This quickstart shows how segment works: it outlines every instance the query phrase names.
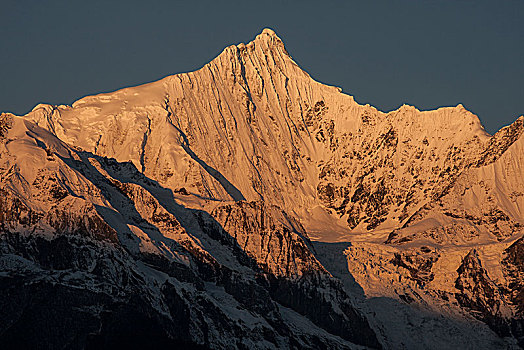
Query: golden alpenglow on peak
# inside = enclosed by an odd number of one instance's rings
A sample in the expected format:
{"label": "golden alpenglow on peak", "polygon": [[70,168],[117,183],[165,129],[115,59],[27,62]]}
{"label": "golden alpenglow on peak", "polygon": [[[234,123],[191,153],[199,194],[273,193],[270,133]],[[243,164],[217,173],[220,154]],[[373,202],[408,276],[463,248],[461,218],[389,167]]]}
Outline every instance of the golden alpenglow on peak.
{"label": "golden alpenglow on peak", "polygon": [[[39,105],[26,115],[0,114],[0,286],[0,305],[9,305],[8,326],[0,324],[0,344],[7,340],[21,348],[27,347],[25,324],[38,324],[33,337],[53,348],[63,345],[64,339],[76,339],[79,349],[123,340],[110,338],[117,334],[135,341],[138,336],[172,347],[277,349],[306,348],[352,349],[357,348],[510,348],[524,345],[523,289],[524,285],[524,123],[522,117],[492,137],[484,131],[477,117],[460,106],[425,111],[406,105],[387,113],[359,103],[337,88],[315,81],[290,58],[277,34],[267,27],[248,44],[232,45],[198,71],[169,76],[156,82],[83,98],[69,106]],[[56,332],[49,332],[47,315],[51,315]]]}

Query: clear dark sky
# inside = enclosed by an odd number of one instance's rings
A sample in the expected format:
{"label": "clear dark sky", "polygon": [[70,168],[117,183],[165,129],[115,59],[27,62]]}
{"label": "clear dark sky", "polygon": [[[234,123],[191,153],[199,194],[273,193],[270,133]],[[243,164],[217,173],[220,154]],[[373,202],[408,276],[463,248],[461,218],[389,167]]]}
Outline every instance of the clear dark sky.
{"label": "clear dark sky", "polygon": [[488,132],[492,133],[524,113],[524,1],[450,1],[242,1],[20,1],[0,0],[0,110],[24,115],[38,103],[69,104],[83,96],[153,81],[168,75],[197,69],[212,59],[227,45],[250,41],[265,27],[270,27],[282,38],[294,60],[319,81],[341,87],[361,103],[368,103],[384,111],[395,109],[404,103],[414,105],[422,110],[461,103],[480,117]]}

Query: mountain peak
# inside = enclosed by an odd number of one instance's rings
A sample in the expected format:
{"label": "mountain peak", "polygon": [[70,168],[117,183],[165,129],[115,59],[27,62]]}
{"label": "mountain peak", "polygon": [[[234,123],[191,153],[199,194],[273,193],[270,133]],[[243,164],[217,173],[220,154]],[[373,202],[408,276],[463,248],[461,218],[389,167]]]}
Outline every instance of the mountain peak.
{"label": "mountain peak", "polygon": [[284,48],[284,44],[283,42],[273,30],[269,28],[264,28],[261,33],[257,35],[253,41],[248,44],[247,45],[264,43],[264,46],[270,47],[275,46],[279,47]]}
{"label": "mountain peak", "polygon": [[285,48],[284,43],[272,29],[268,28],[264,28],[255,38],[247,43],[242,42],[238,44],[229,46],[225,48],[223,52],[225,52],[236,54],[237,50],[244,51],[247,49],[250,51],[255,51],[255,47],[258,47],[262,49],[262,51],[279,51],[283,53],[287,56],[289,56],[289,54]]}
{"label": "mountain peak", "polygon": [[[225,48],[222,53],[210,62],[209,65],[219,67],[223,70],[232,65],[232,62],[238,62],[233,64],[234,67],[244,67],[237,72],[240,73],[244,69],[248,69],[247,66],[255,65],[255,75],[259,75],[261,71],[266,71],[270,75],[276,72],[281,72],[288,75],[297,73],[295,71],[298,66],[292,59],[290,55],[287,51],[283,42],[271,28],[264,28],[254,39],[246,43],[241,42],[235,45],[231,45]],[[278,65],[279,69],[275,70],[266,67],[268,65]],[[245,66],[246,62],[250,62]]]}
{"label": "mountain peak", "polygon": [[257,37],[269,36],[270,37],[276,38],[280,40],[280,39],[277,35],[272,29],[268,28],[264,28],[261,33]]}

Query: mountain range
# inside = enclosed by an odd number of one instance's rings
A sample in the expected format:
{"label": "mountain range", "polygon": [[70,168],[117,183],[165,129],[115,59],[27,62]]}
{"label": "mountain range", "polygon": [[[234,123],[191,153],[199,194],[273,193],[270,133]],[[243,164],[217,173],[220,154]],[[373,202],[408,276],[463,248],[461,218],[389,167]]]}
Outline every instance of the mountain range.
{"label": "mountain range", "polygon": [[24,117],[2,112],[0,124],[0,341],[12,348],[124,348],[305,349],[447,349],[524,348],[524,116],[490,136],[475,115],[461,105],[423,112],[408,104],[388,113],[360,104],[339,88],[316,82],[292,60],[281,39],[270,29],[264,29],[251,43],[230,46],[198,71],[169,76],[149,84],[82,98],[70,106],[39,104]]}

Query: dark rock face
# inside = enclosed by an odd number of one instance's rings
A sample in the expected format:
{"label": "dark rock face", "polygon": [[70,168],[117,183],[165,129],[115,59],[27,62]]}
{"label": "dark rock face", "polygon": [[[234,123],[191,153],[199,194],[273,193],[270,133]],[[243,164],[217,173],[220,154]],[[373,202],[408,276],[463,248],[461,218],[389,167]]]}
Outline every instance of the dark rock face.
{"label": "dark rock face", "polygon": [[[125,348],[138,349],[151,346],[161,348],[206,348],[191,341],[183,340],[185,333],[175,330],[169,334],[163,329],[170,320],[160,318],[147,302],[140,299],[114,300],[110,295],[85,291],[80,289],[45,282],[26,284],[22,281],[1,278],[2,294],[9,298],[9,305],[2,304],[3,309],[7,308],[13,317],[7,320],[10,326],[2,333],[3,347],[7,349],[23,348],[44,349],[64,347],[68,348],[103,349]],[[179,318],[180,325],[185,321]],[[172,338],[173,334],[181,338]]]}
{"label": "dark rock face", "polygon": [[507,256],[504,262],[507,267],[508,273],[513,279],[511,287],[520,292],[514,297],[519,307],[519,312],[524,314],[524,305],[523,303],[524,299],[523,295],[524,291],[522,288],[523,280],[522,275],[524,272],[524,242],[522,238],[513,244],[506,250]]}
{"label": "dark rock face", "polygon": [[508,277],[509,281],[508,289],[506,295],[517,308],[517,312],[511,324],[513,333],[518,340],[521,347],[524,347],[524,240],[522,237],[505,250],[506,256],[502,262],[504,270]]}
{"label": "dark rock face", "polygon": [[[308,318],[314,323],[330,332],[348,340],[363,339],[366,345],[379,348],[380,344],[365,318],[353,308],[346,293],[339,281],[333,279],[313,255],[311,244],[304,230],[299,223],[287,216],[285,212],[275,206],[268,206],[261,202],[239,202],[234,205],[220,206],[211,213],[222,226],[244,250],[268,274],[263,284],[267,289],[271,298],[280,304],[291,309]],[[260,300],[259,297],[251,300]]]}
{"label": "dark rock face", "polygon": [[[367,320],[358,312],[353,307],[347,295],[339,281],[327,278],[322,278],[317,276],[305,275],[300,280],[292,282],[288,279],[278,278],[270,278],[270,294],[272,298],[281,304],[294,310],[310,319],[316,324],[332,333],[349,340],[356,339],[362,339],[362,343],[373,348],[381,348],[380,344],[377,340],[375,333],[370,328]],[[328,291],[327,295],[320,291]]]}
{"label": "dark rock face", "polygon": [[417,281],[420,286],[433,280],[434,276],[432,269],[433,264],[437,261],[440,256],[438,252],[434,251],[427,247],[423,247],[419,250],[403,253],[396,253],[392,262],[393,264],[404,268],[408,270],[413,280]]}
{"label": "dark rock face", "polygon": [[[292,330],[280,313],[278,304],[294,309],[334,334],[374,347],[380,347],[367,323],[340,294],[336,287],[332,289],[333,298],[343,306],[343,314],[334,311],[331,304],[319,298],[317,290],[330,281],[314,281],[310,279],[306,282],[264,277],[253,279],[223,267],[212,278],[216,282],[206,282],[209,276],[184,271],[184,267],[169,269],[154,265],[154,260],[144,258],[150,271],[164,271],[170,274],[162,281],[151,282],[143,270],[145,265],[114,244],[87,240],[79,236],[60,236],[51,240],[41,237],[24,237],[16,233],[4,232],[1,237],[0,275],[1,337],[3,348],[53,348],[60,347],[93,349],[122,347],[141,348],[145,346],[196,348],[222,348],[226,344],[235,348],[244,348],[250,343],[270,342],[266,346],[277,348],[297,346],[301,348],[327,348],[351,348],[340,340],[331,341],[328,336],[302,335]],[[234,322],[228,313],[210,294],[208,288],[222,290],[222,298],[234,300],[237,309],[265,321],[248,333],[243,322]],[[326,323],[334,316],[343,322]],[[277,283],[282,289],[276,290]]]}
{"label": "dark rock face", "polygon": [[233,238],[239,246],[267,272],[279,276],[297,277],[305,273],[316,273],[327,274],[310,249],[311,245],[303,227],[278,207],[267,205],[262,202],[236,202],[238,203],[218,207],[211,214],[229,235]]}
{"label": "dark rock face", "polygon": [[17,233],[3,232],[0,244],[1,249],[2,273],[0,280],[2,312],[2,343],[5,348],[108,348],[117,345],[129,345],[136,349],[146,344],[149,336],[151,344],[162,345],[184,343],[183,332],[169,334],[166,330],[167,318],[155,311],[148,298],[147,289],[141,276],[132,270],[127,254],[113,244],[93,241],[80,236],[61,236],[50,240],[43,237],[25,237]]}
{"label": "dark rock face", "polygon": [[476,250],[473,249],[463,260],[457,271],[459,275],[454,285],[459,291],[455,296],[460,305],[473,311],[475,316],[485,322],[495,331],[501,336],[511,336],[511,321],[507,320],[501,312],[501,308],[504,303],[504,293],[489,277],[486,271],[482,266]]}

